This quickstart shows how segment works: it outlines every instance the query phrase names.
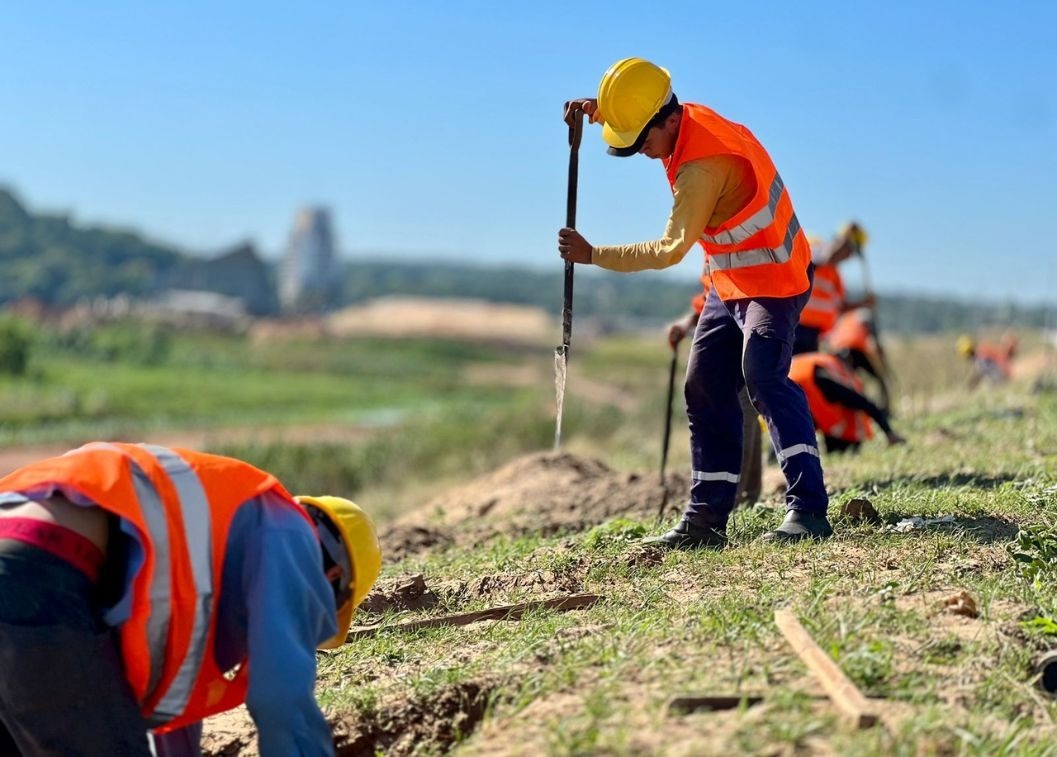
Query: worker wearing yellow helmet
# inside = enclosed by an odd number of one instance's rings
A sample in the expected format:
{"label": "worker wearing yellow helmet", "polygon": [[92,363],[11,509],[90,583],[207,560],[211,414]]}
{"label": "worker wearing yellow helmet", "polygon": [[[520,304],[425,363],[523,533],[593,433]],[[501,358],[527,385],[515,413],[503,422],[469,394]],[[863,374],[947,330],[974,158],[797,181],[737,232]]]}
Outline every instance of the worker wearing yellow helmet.
{"label": "worker wearing yellow helmet", "polygon": [[857,299],[849,298],[838,266],[854,255],[862,255],[868,239],[867,233],[858,222],[849,222],[842,227],[829,245],[818,240],[811,245],[814,268],[811,296],[801,312],[794,340],[794,354],[820,351],[820,338],[832,330],[841,314],[862,308],[872,308],[875,304],[875,296],[870,292]]}
{"label": "worker wearing yellow helmet", "polygon": [[990,342],[979,342],[971,336],[964,334],[959,337],[956,343],[957,353],[972,363],[972,372],[968,381],[968,389],[973,390],[984,380],[992,384],[1003,384],[1012,378],[1012,364],[1018,345],[1018,339],[1014,333],[1007,331],[1002,336],[998,344]]}
{"label": "worker wearing yellow helmet", "polygon": [[596,98],[569,101],[565,118],[570,123],[583,112],[602,127],[602,136],[612,156],[640,155],[661,161],[673,192],[674,203],[662,237],[648,242],[608,246],[591,245],[578,231],[564,227],[557,235],[562,259],[624,272],[665,268],[678,263],[697,242],[704,248],[711,287],[693,335],[685,386],[691,441],[692,475],[690,499],[680,523],[656,541],[660,546],[678,549],[723,547],[741,473],[742,413],[737,396],[744,385],[754,406],[766,420],[787,484],[785,522],[764,537],[777,543],[826,538],[833,533],[826,517],[828,502],[813,426],[804,395],[788,377],[795,327],[810,291],[811,257],[807,239],[796,217],[787,188],[765,149],[748,129],[697,103],[679,103],[668,71],[642,58],[627,58],[614,63],[602,77]]}
{"label": "worker wearing yellow helmet", "polygon": [[0,754],[150,755],[170,755],[199,753],[203,719],[245,703],[257,726],[260,754],[334,754],[332,732],[314,697],[317,651],[343,644],[353,613],[379,574],[381,558],[373,523],[356,504],[337,497],[292,497],[273,476],[240,460],[188,450],[148,445],[97,442],[18,469],[0,480]]}

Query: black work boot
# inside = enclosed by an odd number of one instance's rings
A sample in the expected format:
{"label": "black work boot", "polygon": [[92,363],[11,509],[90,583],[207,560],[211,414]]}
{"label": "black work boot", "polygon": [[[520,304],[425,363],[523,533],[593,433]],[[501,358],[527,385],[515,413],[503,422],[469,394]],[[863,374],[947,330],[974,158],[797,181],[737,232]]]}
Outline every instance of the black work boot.
{"label": "black work boot", "polygon": [[808,539],[819,541],[830,537],[834,534],[832,528],[824,514],[815,514],[789,509],[782,523],[775,531],[767,532],[761,537],[763,541],[774,543],[793,543]]}
{"label": "black work boot", "polygon": [[644,539],[641,544],[668,549],[690,550],[695,549],[722,549],[727,543],[725,523],[709,523],[702,519],[684,515],[682,520],[671,530],[661,536]]}

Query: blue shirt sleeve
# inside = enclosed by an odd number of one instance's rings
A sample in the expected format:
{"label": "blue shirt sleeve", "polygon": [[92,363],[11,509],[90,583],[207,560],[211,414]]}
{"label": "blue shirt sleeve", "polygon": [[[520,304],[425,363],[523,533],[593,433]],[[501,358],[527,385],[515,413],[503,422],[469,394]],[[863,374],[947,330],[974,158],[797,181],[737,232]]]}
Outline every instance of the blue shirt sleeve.
{"label": "blue shirt sleeve", "polygon": [[246,551],[243,580],[246,603],[249,676],[247,706],[257,726],[260,752],[264,757],[294,755],[334,755],[332,731],[315,701],[316,646],[337,633],[334,595],[323,574],[321,550],[315,533],[302,517],[280,501],[269,502],[266,494],[261,503],[261,518]]}

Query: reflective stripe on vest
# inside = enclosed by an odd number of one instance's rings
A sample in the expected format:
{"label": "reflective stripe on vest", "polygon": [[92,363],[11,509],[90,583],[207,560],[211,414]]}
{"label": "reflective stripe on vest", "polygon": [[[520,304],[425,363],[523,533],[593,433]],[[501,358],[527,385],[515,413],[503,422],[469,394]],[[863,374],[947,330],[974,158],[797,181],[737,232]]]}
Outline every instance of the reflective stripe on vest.
{"label": "reflective stripe on vest", "polygon": [[[196,594],[192,632],[184,658],[168,689],[159,700],[153,714],[164,722],[170,720],[183,712],[189,700],[205,654],[210,626],[213,594],[212,555],[209,502],[201,482],[188,463],[171,450],[153,445],[143,446],[158,460],[177,490]],[[152,658],[157,654],[152,648]]]}
{"label": "reflective stripe on vest", "polygon": [[757,248],[730,253],[714,252],[708,256],[709,265],[711,270],[729,270],[770,263],[785,263],[791,259],[793,252],[794,241],[801,228],[798,220],[794,213],[790,220],[782,246],[775,248]]}
{"label": "reflective stripe on vest", "polygon": [[135,492],[154,545],[155,562],[150,591],[152,610],[147,622],[148,647],[151,659],[148,691],[153,692],[158,686],[164,667],[171,613],[171,566],[169,537],[163,501],[146,474],[135,461],[129,460]]}
{"label": "reflective stripe on vest", "polygon": [[771,225],[774,221],[784,185],[780,175],[776,174],[769,189],[769,200],[767,205],[733,228],[714,235],[702,234],[701,238],[704,242],[720,245],[729,245],[738,244]]}

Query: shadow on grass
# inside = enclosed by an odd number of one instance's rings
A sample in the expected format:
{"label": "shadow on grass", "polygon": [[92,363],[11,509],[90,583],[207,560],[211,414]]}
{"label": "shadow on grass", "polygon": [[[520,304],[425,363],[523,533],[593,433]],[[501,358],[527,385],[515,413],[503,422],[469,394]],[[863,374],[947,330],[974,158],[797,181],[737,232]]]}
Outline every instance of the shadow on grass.
{"label": "shadow on grass", "polygon": [[[1017,523],[1004,517],[986,516],[959,516],[955,515],[953,521],[926,525],[899,533],[906,536],[940,532],[956,534],[968,540],[981,544],[992,544],[1012,541],[1021,529]],[[886,513],[885,521],[890,524],[896,524],[904,519],[920,517],[913,513]]]}
{"label": "shadow on grass", "polygon": [[988,490],[997,489],[1006,483],[1018,480],[1018,476],[1009,473],[995,475],[983,473],[967,472],[959,472],[950,474],[939,474],[923,476],[917,475],[896,476],[888,479],[872,479],[864,481],[862,486],[868,490],[872,488],[883,489],[891,487],[918,486],[933,489],[956,487],[970,487]]}

